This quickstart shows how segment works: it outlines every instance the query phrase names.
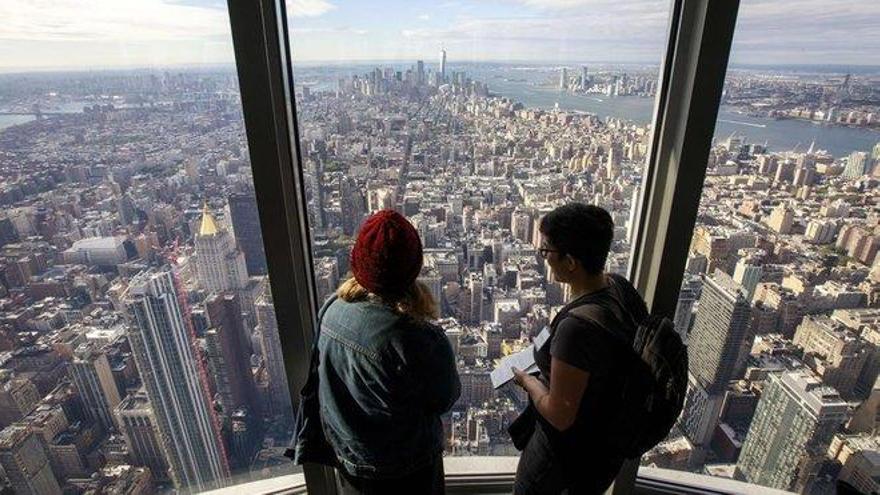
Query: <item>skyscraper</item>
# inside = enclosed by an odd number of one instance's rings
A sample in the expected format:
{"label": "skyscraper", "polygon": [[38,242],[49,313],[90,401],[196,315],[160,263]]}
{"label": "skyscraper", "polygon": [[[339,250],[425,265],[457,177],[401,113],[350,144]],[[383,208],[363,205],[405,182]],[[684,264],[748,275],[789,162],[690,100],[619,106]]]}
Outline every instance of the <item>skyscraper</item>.
{"label": "skyscraper", "polygon": [[100,423],[106,431],[115,430],[116,426],[113,417],[113,410],[121,400],[106,354],[100,351],[95,344],[87,342],[76,348],[74,358],[70,364],[70,373],[84,403],[86,413],[91,419]]}
{"label": "skyscraper", "polygon": [[271,412],[275,415],[288,415],[292,413],[292,407],[278,329],[271,293],[267,285],[266,291],[256,304],[256,314],[259,330],[260,328],[262,354],[268,371],[269,379],[269,396]]}
{"label": "skyscraper", "polygon": [[855,151],[848,156],[848,161],[842,176],[849,178],[858,178],[866,174],[870,170],[871,159],[868,153],[861,151]]}
{"label": "skyscraper", "polygon": [[750,306],[745,289],[724,272],[717,270],[714,275],[705,277],[697,314],[689,343],[691,362],[690,370],[699,382],[711,393],[723,391],[731,380],[739,378],[740,368],[744,361],[743,357],[748,351],[751,342],[747,342],[749,326]]}
{"label": "skyscraper", "polygon": [[227,230],[220,228],[205,204],[199,230],[195,237],[196,267],[200,285],[210,292],[217,292],[242,289],[247,283],[247,273],[244,254],[237,248],[234,237]]}
{"label": "skyscraper", "polygon": [[675,313],[673,320],[675,329],[685,343],[687,342],[688,334],[693,317],[693,310],[696,301],[699,282],[699,278],[695,278],[696,283],[686,280],[680,291]]}
{"label": "skyscraper", "polygon": [[145,391],[142,389],[137,392],[129,395],[116,407],[115,412],[121,433],[125,436],[130,460],[137,466],[144,466],[149,467],[153,478],[161,482],[172,481],[164,448],[159,438],[159,433],[155,415]]}
{"label": "skyscraper", "polygon": [[244,253],[248,276],[266,275],[267,271],[267,266],[263,243],[262,231],[260,225],[255,192],[251,190],[247,192],[231,194],[228,199],[231,218],[236,240]]}
{"label": "skyscraper", "polygon": [[152,269],[136,275],[131,281],[124,302],[132,322],[129,328],[129,339],[135,359],[156,417],[156,421],[171,469],[179,487],[189,487],[201,490],[221,484],[228,475],[227,461],[220,438],[218,425],[209,404],[205,371],[194,347],[194,334],[182,309],[174,277],[168,269]]}
{"label": "skyscraper", "polygon": [[27,426],[17,424],[8,427],[0,431],[0,464],[15,494],[20,495],[58,495],[62,493],[49,462],[47,454],[42,442]]}
{"label": "skyscraper", "polygon": [[441,49],[440,60],[440,82],[445,84],[446,80],[446,60],[447,54],[445,49]]}
{"label": "skyscraper", "polygon": [[733,277],[734,281],[743,286],[746,291],[746,299],[750,301],[761,278],[763,270],[761,260],[751,257],[743,257],[737,263],[735,268]]}
{"label": "skyscraper", "polygon": [[417,85],[423,85],[425,82],[425,76],[424,63],[422,60],[418,60],[417,63],[416,77]]}
{"label": "skyscraper", "polygon": [[354,179],[349,177],[339,178],[339,190],[342,209],[341,213],[342,227],[343,233],[347,235],[354,235],[357,231],[363,221],[365,214],[365,199],[363,194]]}
{"label": "skyscraper", "polygon": [[259,450],[262,437],[256,428],[259,424],[259,419],[254,417],[254,414],[246,407],[242,407],[233,412],[229,423],[231,454],[236,461],[237,467],[243,468],[247,468],[257,450]]}
{"label": "skyscraper", "polygon": [[250,366],[251,344],[241,318],[241,306],[237,295],[227,293],[213,295],[205,302],[211,326],[205,334],[208,347],[208,360],[220,399],[224,416],[228,417],[241,406],[246,406],[253,411],[257,406],[256,391]]}
{"label": "skyscraper", "polygon": [[831,387],[826,386],[809,370],[803,368],[797,370],[770,374],[750,427],[737,463],[737,468],[748,482],[778,489],[809,493],[834,434],[848,417],[848,406]]}
{"label": "skyscraper", "polygon": [[694,450],[689,463],[695,468],[703,463],[708,450],[708,446],[718,421],[725,390],[730,380],[737,378],[744,363],[750,344],[747,340],[750,316],[750,305],[745,296],[745,290],[728,275],[720,270],[716,270],[713,276],[704,276],[704,282],[699,301],[699,307],[689,339],[690,368],[688,390],[680,423],[685,434],[694,445]]}
{"label": "skyscraper", "polygon": [[857,336],[855,332],[828,316],[816,315],[807,315],[798,327],[792,343],[802,349],[805,354],[805,362],[821,378],[824,383],[835,388],[846,400],[856,400],[855,389],[861,372],[870,354],[868,344]]}
{"label": "skyscraper", "polygon": [[31,380],[21,377],[14,376],[11,370],[0,370],[0,429],[14,422],[19,420],[29,413],[36,407],[40,400],[41,396],[37,388]]}
{"label": "skyscraper", "polygon": [[560,77],[559,84],[559,88],[560,90],[564,90],[568,88],[568,71],[566,67],[562,67]]}

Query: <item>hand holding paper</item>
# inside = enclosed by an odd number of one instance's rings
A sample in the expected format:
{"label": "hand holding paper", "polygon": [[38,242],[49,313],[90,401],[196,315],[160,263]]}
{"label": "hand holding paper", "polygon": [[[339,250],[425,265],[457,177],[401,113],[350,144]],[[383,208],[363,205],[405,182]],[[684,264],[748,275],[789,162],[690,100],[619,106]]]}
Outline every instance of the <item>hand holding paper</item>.
{"label": "hand holding paper", "polygon": [[501,359],[497,367],[492,371],[490,375],[493,387],[497,389],[505,384],[515,377],[511,368],[516,368],[527,373],[531,373],[538,370],[534,360],[534,350],[543,346],[549,337],[549,328],[545,327],[535,338],[533,343],[521,351],[517,353],[506,356]]}

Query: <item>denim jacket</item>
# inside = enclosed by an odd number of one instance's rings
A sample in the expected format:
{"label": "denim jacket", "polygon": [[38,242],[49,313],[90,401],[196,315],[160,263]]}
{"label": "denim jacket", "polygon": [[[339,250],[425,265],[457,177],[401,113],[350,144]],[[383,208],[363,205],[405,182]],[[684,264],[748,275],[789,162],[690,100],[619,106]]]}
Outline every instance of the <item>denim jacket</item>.
{"label": "denim jacket", "polygon": [[452,349],[443,331],[434,325],[404,316],[377,302],[365,301],[350,303],[337,298],[328,308],[323,318],[318,344],[320,359],[318,370],[322,426],[341,466],[352,475],[367,478],[400,477],[429,464],[442,454],[443,434],[440,415],[449,410],[459,397],[460,385]]}

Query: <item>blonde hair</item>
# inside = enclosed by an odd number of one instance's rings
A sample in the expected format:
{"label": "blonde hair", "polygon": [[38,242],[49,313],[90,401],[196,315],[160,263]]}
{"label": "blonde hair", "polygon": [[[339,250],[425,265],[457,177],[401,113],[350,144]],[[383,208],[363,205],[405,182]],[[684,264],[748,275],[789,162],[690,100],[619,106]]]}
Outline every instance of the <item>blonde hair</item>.
{"label": "blonde hair", "polygon": [[427,286],[421,282],[416,281],[399,297],[391,299],[372,293],[358,283],[353,276],[343,282],[337,290],[336,293],[339,298],[347,302],[355,302],[370,299],[376,299],[390,306],[398,313],[409,316],[419,320],[435,319],[439,317],[437,305]]}

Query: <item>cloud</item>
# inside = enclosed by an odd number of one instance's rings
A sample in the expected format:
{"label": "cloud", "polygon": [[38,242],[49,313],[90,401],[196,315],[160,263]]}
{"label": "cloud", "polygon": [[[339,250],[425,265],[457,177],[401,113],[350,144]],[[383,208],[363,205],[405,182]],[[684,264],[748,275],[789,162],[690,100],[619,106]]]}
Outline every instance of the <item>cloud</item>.
{"label": "cloud", "polygon": [[320,16],[332,10],[336,9],[336,6],[326,0],[293,0],[287,3],[287,7],[288,15],[292,17],[315,17]]}
{"label": "cloud", "polygon": [[460,18],[445,28],[418,28],[401,30],[401,35],[408,38],[441,39],[458,39],[480,42],[490,40],[508,40],[541,41],[557,43],[582,43],[627,44],[643,42],[662,44],[667,24],[666,14],[662,13],[635,18],[618,16],[605,13],[595,13],[590,15],[499,17]]}
{"label": "cloud", "polygon": [[629,0],[622,2],[615,0],[513,0],[517,3],[533,8],[545,10],[564,10],[589,8],[594,9],[614,9],[625,6],[631,8],[635,7],[639,10],[644,11],[649,11],[661,9],[668,10],[669,6],[669,2],[665,0]]}
{"label": "cloud", "polygon": [[[0,0],[0,39],[12,40],[53,41],[103,40],[116,42],[196,39],[202,39],[220,36],[229,37],[229,21],[225,1],[165,0]],[[326,0],[292,0],[287,3],[288,12],[291,17],[318,17],[334,9],[335,5]]]}
{"label": "cloud", "polygon": [[291,29],[294,36],[298,36],[308,34],[326,34],[330,33],[337,34],[348,34],[361,36],[369,34],[369,30],[363,29],[356,29],[348,27],[325,27],[305,26],[291,25]]}
{"label": "cloud", "polygon": [[211,40],[231,36],[227,11],[205,6],[174,4],[161,0],[3,0],[0,4],[0,40],[39,41],[111,41],[116,42],[147,41],[190,40],[196,39]]}
{"label": "cloud", "polygon": [[418,16],[418,19],[427,21],[428,20],[430,19],[430,15],[428,14],[422,14]]}
{"label": "cloud", "polygon": [[[617,60],[623,57],[645,61],[659,60],[667,34],[670,3],[666,0],[504,0],[511,8],[496,9],[499,13],[515,12],[520,15],[460,16],[443,27],[407,27],[398,32],[411,43],[421,42],[427,47],[431,40],[442,40],[461,49],[496,53],[499,59],[515,59],[527,53],[543,53],[546,59],[571,57],[577,59]],[[732,63],[835,63],[880,64],[880,31],[876,27],[880,14],[880,1],[874,0],[798,0],[796,6],[777,0],[746,0],[740,7],[732,54]]]}

